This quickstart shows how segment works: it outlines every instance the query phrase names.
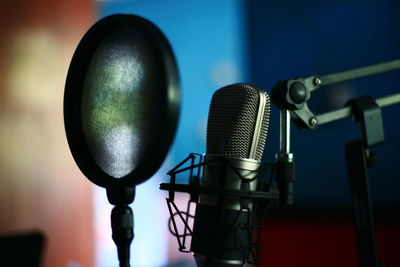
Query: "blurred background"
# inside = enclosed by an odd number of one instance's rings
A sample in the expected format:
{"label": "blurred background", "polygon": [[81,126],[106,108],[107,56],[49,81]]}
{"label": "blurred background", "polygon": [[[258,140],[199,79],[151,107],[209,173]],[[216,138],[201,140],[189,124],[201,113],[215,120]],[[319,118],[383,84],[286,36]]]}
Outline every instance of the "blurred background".
{"label": "blurred background", "polygon": [[[0,6],[0,235],[41,231],[46,237],[42,267],[104,267],[117,266],[116,248],[112,240],[109,218],[112,207],[107,201],[105,190],[94,186],[81,173],[72,159],[65,137],[62,111],[64,84],[69,63],[80,38],[95,21],[110,14],[129,13],[143,16],[157,25],[167,36],[177,57],[183,97],[180,121],[175,141],[168,157],[160,170],[153,178],[138,186],[136,198],[132,206],[135,216],[135,239],[132,243],[132,266],[194,266],[192,255],[178,253],[176,241],[168,233],[165,193],[158,190],[159,183],[167,181],[166,172],[192,152],[204,153],[209,102],[214,91],[230,83],[243,82],[251,83],[269,91],[278,80],[326,74],[400,58],[400,2],[395,0],[374,1],[348,0],[323,1],[191,0],[57,0],[6,0]],[[274,208],[270,213],[263,236],[261,266],[357,266],[356,252],[344,155],[344,144],[360,136],[358,127],[350,118],[311,130],[293,129],[292,140],[297,169],[295,189],[295,204],[289,208]],[[379,159],[377,165],[369,170],[371,191],[376,219],[378,253],[386,266],[399,266],[398,245],[400,238],[400,161],[398,155],[400,147],[400,105],[384,108],[385,143],[376,148]],[[396,71],[324,88],[313,93],[309,106],[317,114],[342,107],[349,99],[366,94],[376,98],[400,91],[400,72]],[[265,154],[265,162],[273,162],[279,143],[279,112],[273,108]]]}

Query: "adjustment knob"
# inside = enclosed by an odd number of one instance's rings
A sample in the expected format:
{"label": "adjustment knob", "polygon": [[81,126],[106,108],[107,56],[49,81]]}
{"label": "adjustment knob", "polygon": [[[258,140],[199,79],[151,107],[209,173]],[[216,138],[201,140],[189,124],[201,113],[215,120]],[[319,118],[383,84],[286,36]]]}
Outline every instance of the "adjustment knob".
{"label": "adjustment knob", "polygon": [[304,103],[307,99],[307,91],[305,87],[302,83],[298,82],[296,82],[292,84],[289,89],[289,95],[292,101],[296,104],[300,104]]}

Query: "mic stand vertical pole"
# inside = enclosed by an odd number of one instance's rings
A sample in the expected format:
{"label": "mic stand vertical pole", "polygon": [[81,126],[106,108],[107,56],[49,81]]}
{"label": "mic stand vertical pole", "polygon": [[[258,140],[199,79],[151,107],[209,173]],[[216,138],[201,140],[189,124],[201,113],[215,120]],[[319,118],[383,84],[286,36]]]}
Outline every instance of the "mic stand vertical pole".
{"label": "mic stand vertical pole", "polygon": [[373,146],[382,143],[384,138],[382,118],[380,109],[376,102],[371,98],[366,96],[357,98],[349,102],[352,108],[352,112],[356,120],[360,123],[362,139],[347,143],[345,148],[346,154],[346,160],[351,198],[353,209],[359,265],[361,267],[376,267],[385,266],[380,264],[377,254],[375,236],[375,230],[373,213],[369,187],[368,182],[368,175],[367,168],[373,165],[375,158],[374,154],[370,153],[368,149]]}
{"label": "mic stand vertical pole", "polygon": [[280,110],[280,152],[279,157],[286,157],[290,154],[290,124],[291,120],[290,111],[286,109],[282,109],[284,110]]}
{"label": "mic stand vertical pole", "polygon": [[112,239],[113,239],[117,247],[118,258],[120,267],[130,267],[130,246],[132,241],[134,237],[133,226],[133,214],[132,209],[128,206],[134,201],[135,191],[135,187],[116,186],[106,187],[109,202],[115,206],[112,211],[111,216]]}
{"label": "mic stand vertical pole", "polygon": [[380,266],[377,255],[376,247],[374,223],[371,199],[368,181],[367,166],[366,150],[361,141],[357,140],[346,144],[346,158],[350,191],[353,209],[354,221],[356,237],[358,257],[360,267],[375,267]]}
{"label": "mic stand vertical pole", "polygon": [[279,191],[279,205],[289,205],[293,204],[294,200],[294,166],[293,155],[290,151],[290,124],[291,122],[290,111],[286,109],[280,109],[280,151],[277,156],[276,171],[276,178]]}

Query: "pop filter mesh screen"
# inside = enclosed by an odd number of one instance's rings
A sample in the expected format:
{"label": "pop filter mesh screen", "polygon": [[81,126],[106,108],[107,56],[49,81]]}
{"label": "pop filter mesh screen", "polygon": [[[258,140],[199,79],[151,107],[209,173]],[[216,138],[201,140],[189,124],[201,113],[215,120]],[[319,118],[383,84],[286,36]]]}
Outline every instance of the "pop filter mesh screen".
{"label": "pop filter mesh screen", "polygon": [[154,62],[150,51],[142,37],[129,27],[123,27],[108,36],[99,46],[94,53],[86,74],[86,78],[84,82],[82,102],[82,116],[83,130],[88,149],[94,161],[104,172],[113,177],[120,178],[130,173],[136,168],[146,141],[146,130],[148,122],[145,118],[152,115],[150,105],[145,101],[152,98],[152,90],[144,90],[150,86],[146,73],[152,71],[150,62]]}

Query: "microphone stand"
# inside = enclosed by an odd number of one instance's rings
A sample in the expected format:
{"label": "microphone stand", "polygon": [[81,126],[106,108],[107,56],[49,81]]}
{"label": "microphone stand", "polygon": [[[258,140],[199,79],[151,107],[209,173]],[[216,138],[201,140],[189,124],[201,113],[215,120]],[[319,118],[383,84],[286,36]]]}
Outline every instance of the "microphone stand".
{"label": "microphone stand", "polygon": [[281,205],[289,205],[293,204],[294,200],[294,192],[295,170],[295,165],[294,160],[293,153],[290,152],[290,129],[291,115],[288,109],[284,109],[280,111],[280,152],[276,155],[277,159],[276,166],[276,180],[279,191],[279,196],[278,203]]}
{"label": "microphone stand", "polygon": [[[373,165],[376,158],[374,154],[369,151],[370,147],[383,143],[384,135],[382,117],[380,108],[400,103],[400,93],[391,95],[374,100],[368,96],[359,97],[349,101],[347,107],[315,116],[312,111],[308,108],[307,103],[311,96],[311,92],[323,86],[394,70],[400,69],[400,60],[391,61],[346,71],[322,76],[315,75],[307,78],[294,79],[278,82],[272,90],[271,99],[281,111],[280,152],[278,156],[277,166],[283,162],[289,162],[287,155],[291,155],[289,149],[290,129],[288,125],[288,120],[292,119],[299,128],[315,129],[319,125],[331,122],[348,117],[353,116],[360,125],[361,131],[361,138],[347,143],[345,147],[348,178],[353,209],[359,266],[364,267],[380,267],[384,266],[379,262],[376,249],[374,222],[368,180],[367,168]],[[293,176],[289,179],[285,171],[277,171],[277,179],[281,204],[293,204],[293,185],[294,177],[293,168],[289,173]]]}
{"label": "microphone stand", "polygon": [[135,195],[135,187],[114,186],[110,186],[106,188],[108,201],[115,206],[112,211],[111,216],[112,238],[117,246],[117,250],[119,262],[119,267],[130,267],[130,246],[132,241],[134,237],[133,225],[133,214],[132,209],[128,206],[133,202]]}

